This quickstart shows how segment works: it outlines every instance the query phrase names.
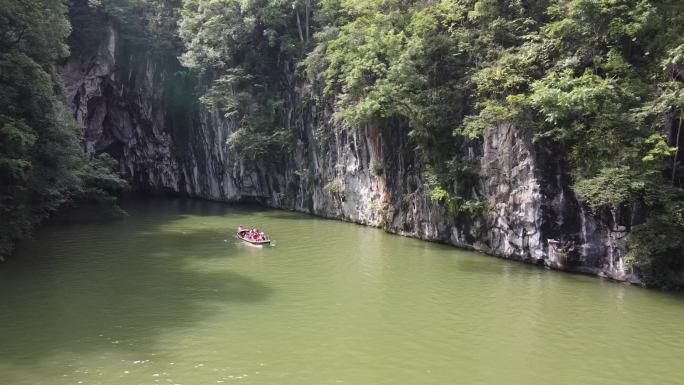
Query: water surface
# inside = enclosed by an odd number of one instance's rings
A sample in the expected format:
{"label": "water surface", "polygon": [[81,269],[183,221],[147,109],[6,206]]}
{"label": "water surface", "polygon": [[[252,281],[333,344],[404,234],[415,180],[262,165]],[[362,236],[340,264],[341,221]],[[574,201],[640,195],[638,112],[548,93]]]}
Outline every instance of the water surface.
{"label": "water surface", "polygon": [[[385,384],[598,384],[684,384],[684,301],[680,297],[617,284],[590,277],[558,273],[440,245],[386,234],[380,230],[288,212],[187,200],[153,200],[128,204],[129,219],[108,223],[46,226],[33,241],[23,243],[14,259],[0,266],[0,385],[65,384],[258,384],[262,385]],[[231,233],[238,224],[259,225],[277,240],[274,248],[257,248],[238,242]]]}

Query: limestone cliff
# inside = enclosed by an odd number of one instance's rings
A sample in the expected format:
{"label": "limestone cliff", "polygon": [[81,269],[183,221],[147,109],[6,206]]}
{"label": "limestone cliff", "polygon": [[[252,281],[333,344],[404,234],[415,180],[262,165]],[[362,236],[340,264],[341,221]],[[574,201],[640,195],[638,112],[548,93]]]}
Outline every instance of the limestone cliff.
{"label": "limestone cliff", "polygon": [[[421,176],[423,166],[408,142],[406,131],[400,124],[384,129],[368,127],[353,133],[330,124],[327,107],[300,101],[302,83],[293,82],[292,105],[305,105],[302,114],[288,114],[287,123],[295,134],[296,145],[289,156],[276,164],[245,164],[228,151],[226,141],[233,129],[230,120],[225,120],[197,105],[196,82],[179,72],[180,66],[173,55],[130,49],[110,22],[102,18],[103,32],[87,44],[72,42],[72,54],[63,71],[68,102],[84,131],[84,148],[90,152],[107,152],[119,161],[122,172],[135,188],[142,190],[171,191],[195,197],[230,202],[254,200],[276,207],[289,209],[381,227],[391,232],[478,250],[495,255],[559,269],[576,271],[636,282],[636,275],[625,268],[620,241],[629,228],[592,217],[579,205],[569,187],[569,179],[563,159],[558,150],[533,141],[526,130],[508,125],[489,128],[481,142],[468,150],[469,156],[480,163],[480,183],[470,187],[488,203],[487,216],[474,220],[454,215],[428,198]],[[374,170],[371,164],[382,164],[382,170]]]}

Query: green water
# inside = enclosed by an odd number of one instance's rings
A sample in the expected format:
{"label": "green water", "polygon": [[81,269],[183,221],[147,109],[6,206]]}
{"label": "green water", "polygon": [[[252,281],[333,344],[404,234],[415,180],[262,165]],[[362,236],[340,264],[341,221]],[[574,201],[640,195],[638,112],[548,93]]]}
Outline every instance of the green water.
{"label": "green water", "polygon": [[[82,225],[54,225],[43,228],[34,240],[23,244],[15,258],[0,267],[0,385],[70,384],[248,384],[273,385],[346,384],[584,384],[684,384],[684,300],[679,297],[603,281],[594,278],[554,272],[421,241],[389,235],[375,229],[285,212],[196,201],[157,200],[129,205],[130,218],[116,222]],[[277,240],[274,248],[257,248],[237,242],[228,232],[239,224],[258,224]]]}

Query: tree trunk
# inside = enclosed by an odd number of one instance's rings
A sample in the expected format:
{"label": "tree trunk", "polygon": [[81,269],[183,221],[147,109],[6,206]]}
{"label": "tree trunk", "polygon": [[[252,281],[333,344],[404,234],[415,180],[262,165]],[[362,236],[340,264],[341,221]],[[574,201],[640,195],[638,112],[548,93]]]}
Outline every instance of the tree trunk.
{"label": "tree trunk", "polygon": [[299,13],[297,10],[295,10],[297,23],[299,36],[301,42],[304,42],[304,38]]}
{"label": "tree trunk", "polygon": [[684,107],[680,108],[679,121],[675,143],[675,150],[673,163],[672,178],[672,183],[674,186],[676,177],[679,147],[681,133],[682,127],[682,121],[684,118]]}
{"label": "tree trunk", "polygon": [[309,40],[309,32],[310,22],[309,24],[311,5],[311,0],[306,0],[305,3],[305,26],[306,42],[310,41]]}

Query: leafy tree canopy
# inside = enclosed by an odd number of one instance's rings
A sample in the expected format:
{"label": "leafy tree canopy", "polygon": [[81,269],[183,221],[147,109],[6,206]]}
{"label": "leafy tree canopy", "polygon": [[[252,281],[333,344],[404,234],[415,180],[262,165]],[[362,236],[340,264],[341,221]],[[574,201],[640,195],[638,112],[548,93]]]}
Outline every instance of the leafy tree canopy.
{"label": "leafy tree canopy", "polygon": [[[62,101],[61,84],[55,69],[57,62],[69,54],[65,41],[71,30],[66,16],[67,6],[62,0],[45,0],[23,1],[0,0],[0,218],[0,257],[9,254],[15,241],[29,235],[34,225],[65,203],[82,199],[105,200],[112,201],[108,192],[120,190],[126,184],[113,173],[113,165],[98,157],[89,159],[78,146],[80,133]],[[106,185],[100,182],[108,179]]]}

